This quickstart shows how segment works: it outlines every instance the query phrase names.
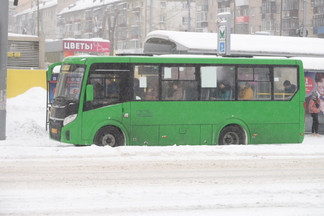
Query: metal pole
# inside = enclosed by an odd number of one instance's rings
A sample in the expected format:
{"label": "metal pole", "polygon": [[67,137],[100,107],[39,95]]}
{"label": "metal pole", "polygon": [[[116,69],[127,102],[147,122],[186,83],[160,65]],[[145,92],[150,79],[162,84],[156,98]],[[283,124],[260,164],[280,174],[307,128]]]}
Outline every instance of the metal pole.
{"label": "metal pole", "polygon": [[282,15],[283,7],[283,0],[281,0],[280,16],[280,36],[282,36],[282,17],[283,13]]}
{"label": "metal pole", "polygon": [[149,27],[149,31],[150,33],[153,29],[152,27],[153,19],[153,0],[150,0],[150,18]]}
{"label": "metal pole", "polygon": [[192,31],[191,30],[191,20],[190,5],[190,0],[187,0],[188,12],[188,32]]}
{"label": "metal pole", "polygon": [[233,30],[235,30],[233,32],[235,35],[236,31],[236,0],[234,0],[234,18],[233,23],[234,21],[234,26]]}
{"label": "metal pole", "polygon": [[303,0],[303,37],[306,37],[306,12],[307,8],[306,4],[307,4],[306,0]]}
{"label": "metal pole", "polygon": [[6,100],[7,78],[7,66],[8,34],[8,21],[9,1],[8,0],[2,1],[0,9],[0,140],[5,140],[6,136]]}
{"label": "metal pole", "polygon": [[40,36],[40,32],[39,25],[40,27],[39,22],[40,22],[39,15],[39,0],[37,0],[37,34],[38,38]]}

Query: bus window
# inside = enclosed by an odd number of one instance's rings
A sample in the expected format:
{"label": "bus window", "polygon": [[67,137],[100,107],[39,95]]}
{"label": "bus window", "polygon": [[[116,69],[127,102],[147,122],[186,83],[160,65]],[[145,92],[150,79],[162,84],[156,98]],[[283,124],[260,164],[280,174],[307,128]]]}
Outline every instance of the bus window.
{"label": "bus window", "polygon": [[201,100],[235,100],[234,88],[235,90],[235,66],[207,66],[205,67],[201,67]]}
{"label": "bus window", "polygon": [[128,65],[121,64],[117,64],[97,63],[99,64],[94,64],[90,66],[89,76],[87,84],[93,85],[94,93],[94,100],[84,104],[85,110],[89,110],[109,105],[127,101],[131,98],[129,98],[131,92],[129,88],[130,84],[130,78],[129,74]]}
{"label": "bus window", "polygon": [[241,100],[271,100],[271,89],[270,72],[270,68],[266,67],[238,67],[238,84],[239,88],[238,99]]}
{"label": "bus window", "polygon": [[189,101],[198,100],[198,83],[196,80],[196,67],[180,66],[178,67],[163,67],[162,72],[162,100],[185,100]]}
{"label": "bus window", "polygon": [[297,90],[297,68],[295,67],[274,67],[274,99],[277,100],[290,100],[296,92]]}
{"label": "bus window", "polygon": [[61,68],[61,73],[59,73],[59,76],[57,85],[55,93],[55,98],[62,97],[60,98],[65,98],[69,100],[75,101],[79,99],[79,97],[81,89],[82,81],[85,69],[85,65],[71,64],[64,64]]}
{"label": "bus window", "polygon": [[154,100],[158,100],[159,94],[158,95],[159,87],[159,67],[155,65],[136,65],[134,68],[134,93],[133,100],[148,100],[146,101]]}

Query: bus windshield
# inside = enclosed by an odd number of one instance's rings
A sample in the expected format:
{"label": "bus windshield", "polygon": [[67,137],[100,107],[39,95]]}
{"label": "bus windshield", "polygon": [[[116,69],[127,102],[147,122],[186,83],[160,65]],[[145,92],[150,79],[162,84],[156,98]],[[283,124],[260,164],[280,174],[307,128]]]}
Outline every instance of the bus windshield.
{"label": "bus windshield", "polygon": [[85,65],[75,64],[63,64],[61,68],[61,71],[59,75],[58,80],[57,88],[55,92],[55,98],[63,98],[67,100],[70,100],[75,101],[79,99],[82,81],[84,74],[85,69]]}

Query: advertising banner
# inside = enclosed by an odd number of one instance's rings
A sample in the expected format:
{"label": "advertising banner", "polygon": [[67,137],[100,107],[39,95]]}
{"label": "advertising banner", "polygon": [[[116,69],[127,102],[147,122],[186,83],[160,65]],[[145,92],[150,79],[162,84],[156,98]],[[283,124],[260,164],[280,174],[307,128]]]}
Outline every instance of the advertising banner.
{"label": "advertising banner", "polygon": [[78,52],[83,52],[102,53],[109,53],[110,51],[110,42],[108,41],[102,41],[84,40],[63,40],[63,51]]}
{"label": "advertising banner", "polygon": [[318,96],[319,100],[320,100],[319,109],[320,111],[318,115],[319,123],[319,133],[324,134],[324,72],[308,71],[306,72],[305,73],[305,78],[306,96],[305,100],[306,106],[305,127],[305,131],[308,132],[312,132],[312,129],[313,119],[310,112],[309,105],[310,101],[315,97],[313,96]]}

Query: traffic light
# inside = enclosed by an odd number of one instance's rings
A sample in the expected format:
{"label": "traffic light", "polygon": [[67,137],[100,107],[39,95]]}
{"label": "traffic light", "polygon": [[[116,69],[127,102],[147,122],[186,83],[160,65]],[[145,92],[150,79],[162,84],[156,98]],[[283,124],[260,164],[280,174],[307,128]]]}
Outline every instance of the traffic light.
{"label": "traffic light", "polygon": [[18,0],[14,0],[14,1],[13,5],[16,6],[18,5]]}

